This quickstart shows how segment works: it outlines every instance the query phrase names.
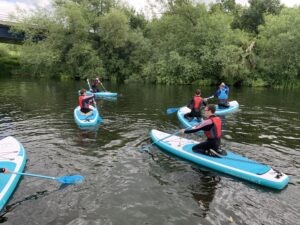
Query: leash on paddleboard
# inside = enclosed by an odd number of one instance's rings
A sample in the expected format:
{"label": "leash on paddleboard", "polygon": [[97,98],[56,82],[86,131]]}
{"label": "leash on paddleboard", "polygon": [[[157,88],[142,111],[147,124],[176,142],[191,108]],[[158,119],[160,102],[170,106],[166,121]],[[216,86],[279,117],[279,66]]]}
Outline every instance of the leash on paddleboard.
{"label": "leash on paddleboard", "polygon": [[149,148],[153,145],[157,143],[170,137],[179,133],[180,133],[180,130],[179,130],[175,132],[174,133],[167,136],[161,139],[157,140],[154,142],[148,145],[144,146],[142,146],[142,151],[146,151],[149,152]]}
{"label": "leash on paddleboard", "polygon": [[[142,150],[145,151],[149,152],[149,147],[150,147],[155,144],[170,137],[175,136],[173,135],[180,134],[182,130],[183,129],[178,130],[175,132],[165,137],[155,141],[155,142],[152,143],[143,147],[142,145]],[[183,130],[188,130],[193,129],[194,125],[193,127],[190,127]],[[179,138],[181,138],[180,136]]]}
{"label": "leash on paddleboard", "polygon": [[29,196],[23,198],[23,199],[15,201],[15,202],[5,206],[4,211],[1,212],[0,217],[0,223],[5,223],[3,222],[7,221],[7,217],[4,217],[7,213],[12,212],[16,207],[20,205],[24,202],[26,201],[35,200],[41,197],[47,196],[51,193],[57,191],[57,190],[52,191],[50,192],[46,190],[42,191],[37,191],[36,193]]}

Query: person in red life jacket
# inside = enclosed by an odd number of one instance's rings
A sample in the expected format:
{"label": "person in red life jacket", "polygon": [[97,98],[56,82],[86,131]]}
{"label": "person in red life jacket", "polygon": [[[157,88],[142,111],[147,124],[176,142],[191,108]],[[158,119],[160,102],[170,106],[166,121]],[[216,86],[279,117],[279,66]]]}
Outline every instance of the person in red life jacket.
{"label": "person in red life jacket", "polygon": [[98,88],[98,87],[101,82],[99,78],[97,76],[95,80],[93,80],[92,85],[92,92],[94,92],[95,93],[100,91]]}
{"label": "person in red life jacket", "polygon": [[179,131],[182,133],[194,133],[199,131],[202,130],[207,138],[207,140],[193,146],[192,149],[195,152],[209,155],[213,156],[217,156],[211,151],[209,150],[213,149],[217,154],[226,155],[226,151],[222,149],[220,149],[222,130],[222,122],[220,118],[214,115],[216,109],[214,105],[210,104],[206,106],[204,110],[206,119],[200,124],[196,126],[191,129],[183,129]]}
{"label": "person in red life jacket", "polygon": [[198,89],[195,91],[195,95],[192,98],[189,104],[188,103],[188,108],[192,109],[191,110],[191,112],[185,114],[184,117],[190,121],[191,121],[196,117],[199,122],[201,121],[202,117],[201,108],[205,106],[206,106],[206,102],[201,96],[201,91],[202,90]]}
{"label": "person in red life jacket", "polygon": [[94,95],[88,96],[86,96],[86,91],[85,89],[81,89],[80,91],[80,95],[78,101],[79,101],[80,111],[83,113],[87,113],[91,111],[92,110],[91,107],[92,106],[91,101],[94,97]]}

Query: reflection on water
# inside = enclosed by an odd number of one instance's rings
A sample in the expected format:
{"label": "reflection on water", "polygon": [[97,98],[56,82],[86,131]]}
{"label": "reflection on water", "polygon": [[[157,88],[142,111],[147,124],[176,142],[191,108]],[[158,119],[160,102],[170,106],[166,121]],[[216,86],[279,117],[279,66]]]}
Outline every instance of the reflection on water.
{"label": "reflection on water", "polygon": [[[287,91],[283,90],[249,89],[232,89],[231,98],[240,102],[240,111],[222,119],[224,136],[222,143],[226,148],[255,160],[272,166],[290,175],[291,181],[287,188],[282,191],[273,191],[263,187],[203,168],[163,152],[153,145],[149,146],[151,155],[139,150],[142,146],[150,144],[149,131],[154,128],[174,134],[181,126],[175,115],[165,115],[166,108],[183,106],[189,100],[196,87],[184,86],[160,86],[133,84],[119,85],[105,82],[106,89],[120,94],[115,100],[96,99],[104,122],[96,130],[80,130],[73,119],[73,111],[77,104],[78,95],[77,90],[86,86],[85,81],[81,82],[66,81],[62,82],[54,81],[0,79],[0,138],[12,135],[22,143],[27,152],[28,160],[25,171],[57,177],[70,174],[82,174],[85,178],[85,183],[78,185],[70,185],[63,189],[55,182],[43,179],[24,177],[7,205],[9,206],[25,198],[45,191],[45,195],[25,201],[5,214],[8,224],[129,224],[190,224],[300,224],[299,201],[300,169],[299,102],[294,98],[300,94],[300,90]],[[203,96],[209,96],[214,90],[210,88],[201,87]],[[190,138],[201,140],[201,138],[191,134]]]}
{"label": "reflection on water", "polygon": [[215,192],[217,188],[217,184],[220,182],[221,178],[212,172],[199,169],[199,168],[196,167],[192,169],[197,173],[194,174],[198,176],[198,179],[194,178],[194,182],[190,186],[191,193],[199,205],[200,209],[204,212],[202,212],[202,217],[206,217],[208,212],[210,211],[210,203],[212,202],[215,195]]}

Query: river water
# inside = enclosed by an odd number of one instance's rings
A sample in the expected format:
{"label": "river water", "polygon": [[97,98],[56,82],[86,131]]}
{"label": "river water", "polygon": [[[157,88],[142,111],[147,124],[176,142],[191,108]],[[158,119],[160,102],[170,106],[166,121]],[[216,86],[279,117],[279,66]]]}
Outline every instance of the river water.
{"label": "river water", "polygon": [[[103,83],[107,90],[120,93],[117,99],[97,100],[98,107],[103,118],[103,122],[97,130],[80,130],[73,119],[73,111],[77,104],[77,91],[82,87],[88,87],[84,81],[53,81],[0,78],[0,139],[10,135],[18,139],[26,149],[28,160],[24,171],[56,177],[73,174],[82,174],[85,178],[85,182],[77,185],[61,185],[55,181],[25,176],[21,180],[18,187],[3,212],[0,220],[3,224],[26,225],[136,225],[147,224],[154,225],[245,224],[262,225],[275,224],[289,225],[300,224],[300,171],[300,104],[299,100],[300,90],[286,90],[249,88],[231,89],[230,100],[237,100],[240,104],[240,111],[223,119],[223,145],[228,149],[275,168],[290,176],[290,182],[284,190],[276,191],[207,169],[166,154],[154,146],[150,148],[151,154],[141,151],[142,146],[150,144],[149,131],[154,128],[170,133],[177,131],[181,126],[176,117],[176,113],[166,116],[166,108],[182,106],[187,103],[197,86],[160,86],[137,84],[123,84]],[[202,88],[203,97],[213,94],[214,88]],[[188,135],[189,138],[201,140],[200,136]]]}

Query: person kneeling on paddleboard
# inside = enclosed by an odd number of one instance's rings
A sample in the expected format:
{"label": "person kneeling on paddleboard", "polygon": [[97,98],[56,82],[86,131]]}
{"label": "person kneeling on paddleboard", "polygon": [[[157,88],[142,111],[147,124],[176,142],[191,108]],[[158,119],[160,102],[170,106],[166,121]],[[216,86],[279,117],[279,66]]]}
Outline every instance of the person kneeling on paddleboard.
{"label": "person kneeling on paddleboard", "polygon": [[79,101],[80,111],[83,113],[87,113],[91,111],[92,110],[90,102],[94,97],[94,94],[90,96],[86,96],[86,91],[84,88],[80,90],[80,95],[78,101]]}
{"label": "person kneeling on paddleboard", "polygon": [[185,114],[184,117],[190,121],[192,121],[194,118],[195,117],[197,118],[198,122],[201,122],[202,117],[201,112],[201,108],[205,106],[206,106],[206,101],[203,100],[201,96],[201,90],[199,89],[198,88],[195,92],[195,94],[188,105],[188,109],[189,107],[191,110],[191,112]]}
{"label": "person kneeling on paddleboard", "polygon": [[225,155],[226,155],[226,151],[221,149],[220,149],[222,130],[222,122],[220,118],[214,115],[216,108],[214,105],[211,104],[206,106],[204,110],[206,119],[200,124],[196,126],[191,129],[184,129],[180,130],[182,134],[183,133],[193,133],[197,132],[201,130],[203,131],[207,138],[207,140],[198,144],[194,146],[193,146],[192,150],[197,153],[208,154],[206,155],[217,156],[218,154]]}

